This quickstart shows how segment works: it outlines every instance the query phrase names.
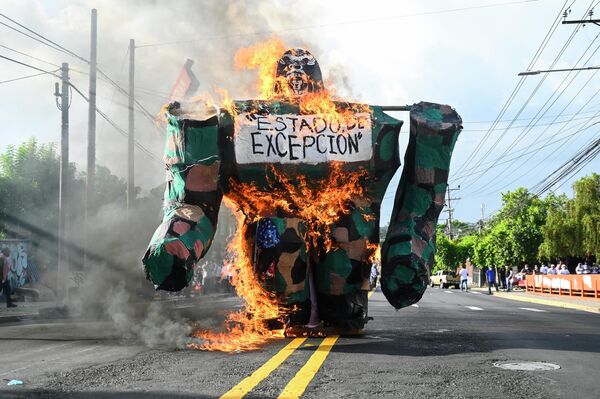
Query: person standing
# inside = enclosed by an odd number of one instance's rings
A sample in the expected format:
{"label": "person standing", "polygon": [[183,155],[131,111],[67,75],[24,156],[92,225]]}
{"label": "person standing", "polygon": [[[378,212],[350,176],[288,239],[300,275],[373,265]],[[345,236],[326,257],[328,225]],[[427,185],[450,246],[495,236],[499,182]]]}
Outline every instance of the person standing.
{"label": "person standing", "polygon": [[512,285],[514,274],[512,268],[511,268],[508,266],[506,266],[506,287],[507,287],[506,291],[509,292],[512,290]]}
{"label": "person standing", "polygon": [[9,259],[8,258],[10,255],[10,250],[6,247],[0,251],[0,261],[1,273],[2,279],[0,287],[4,293],[6,300],[7,308],[16,307],[17,305],[13,303],[10,297],[11,293],[10,281],[8,277],[8,273],[10,269]]}
{"label": "person standing", "polygon": [[558,274],[563,275],[569,275],[570,273],[570,272],[566,266],[565,264],[562,264],[560,269],[558,273]]}
{"label": "person standing", "polygon": [[461,268],[459,272],[460,280],[460,287],[462,293],[464,286],[464,292],[468,292],[468,272],[466,268],[465,267],[461,265]]}
{"label": "person standing", "polygon": [[506,267],[500,267],[498,271],[498,277],[502,291],[507,289],[506,284]]}
{"label": "person standing", "polygon": [[379,274],[377,266],[377,263],[373,262],[372,264],[370,278],[370,290],[376,289],[375,288],[377,284],[377,279]]}
{"label": "person standing", "polygon": [[489,266],[487,271],[486,272],[486,276],[488,287],[489,292],[487,294],[492,295],[491,287],[494,286],[496,291],[498,292],[499,291],[498,286],[496,280],[496,273],[493,267]]}

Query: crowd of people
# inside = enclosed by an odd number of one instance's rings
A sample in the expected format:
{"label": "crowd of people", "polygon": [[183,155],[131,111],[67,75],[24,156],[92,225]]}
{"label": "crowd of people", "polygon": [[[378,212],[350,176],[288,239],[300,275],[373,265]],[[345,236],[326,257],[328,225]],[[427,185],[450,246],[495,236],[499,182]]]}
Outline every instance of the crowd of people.
{"label": "crowd of people", "polygon": [[[566,264],[559,260],[558,264],[552,264],[542,263],[542,266],[535,265],[531,269],[527,263],[518,272],[516,267],[507,266],[496,268],[490,265],[484,273],[485,283],[488,288],[488,294],[492,295],[492,287],[496,291],[503,290],[507,292],[520,285],[519,283],[525,280],[526,275],[570,275],[571,273]],[[585,262],[583,263],[578,263],[574,273],[580,275],[587,274],[600,274],[600,265],[593,263],[589,264]],[[456,273],[460,278],[460,287],[461,291],[468,291],[467,283],[468,275],[467,270],[462,264]]]}

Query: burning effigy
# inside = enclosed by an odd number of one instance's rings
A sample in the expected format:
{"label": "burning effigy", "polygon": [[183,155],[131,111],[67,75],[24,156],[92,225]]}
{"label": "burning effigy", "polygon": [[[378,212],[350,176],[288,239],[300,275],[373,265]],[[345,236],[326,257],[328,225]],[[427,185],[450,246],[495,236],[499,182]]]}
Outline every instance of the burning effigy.
{"label": "burning effigy", "polygon": [[237,293],[245,302],[245,310],[229,314],[224,331],[196,331],[195,336],[203,340],[198,349],[231,351],[254,349],[275,336],[359,332],[368,321],[368,292],[372,261],[380,253],[382,290],[391,305],[398,309],[419,301],[427,286],[434,259],[436,223],[443,206],[452,152],[462,126],[461,118],[450,106],[424,102],[414,104],[410,110],[410,136],[401,177],[393,203],[391,219],[383,245],[379,248],[379,226],[381,203],[390,181],[401,164],[398,148],[399,133],[403,122],[385,113],[381,107],[336,99],[323,82],[318,62],[308,50],[299,48],[286,49],[272,45],[267,51],[246,50],[235,58],[261,70],[260,99],[241,101],[224,100],[220,106],[193,107],[178,103],[166,106],[167,131],[165,157],[168,172],[163,221],[156,231],[143,260],[147,276],[158,290],[179,291],[191,281],[195,265],[209,250],[215,233],[220,205],[224,203],[237,214],[237,232],[228,247],[233,258],[227,266]]}

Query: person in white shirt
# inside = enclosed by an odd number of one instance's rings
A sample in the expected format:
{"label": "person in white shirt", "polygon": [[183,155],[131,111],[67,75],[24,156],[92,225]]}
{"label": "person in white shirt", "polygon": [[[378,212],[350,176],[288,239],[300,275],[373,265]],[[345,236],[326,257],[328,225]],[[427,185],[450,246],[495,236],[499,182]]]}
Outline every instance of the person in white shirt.
{"label": "person in white shirt", "polygon": [[548,274],[548,267],[545,263],[543,264],[542,265],[540,269],[540,273],[544,275]]}
{"label": "person in white shirt", "polygon": [[587,262],[582,265],[582,273],[580,274],[589,274],[591,273],[591,269],[587,263]]}
{"label": "person in white shirt", "polygon": [[569,275],[570,273],[566,266],[567,265],[562,264],[561,268],[560,269],[559,274],[564,275]]}
{"label": "person in white shirt", "polygon": [[467,269],[463,266],[461,266],[461,268],[459,272],[460,280],[460,285],[461,293],[463,290],[463,285],[464,287],[464,291],[468,293],[468,273]]}
{"label": "person in white shirt", "polygon": [[547,274],[550,275],[556,275],[557,273],[556,266],[553,264],[552,263],[548,270]]}
{"label": "person in white shirt", "polygon": [[578,263],[578,264],[575,269],[576,274],[582,274],[583,271],[583,267],[581,263]]}

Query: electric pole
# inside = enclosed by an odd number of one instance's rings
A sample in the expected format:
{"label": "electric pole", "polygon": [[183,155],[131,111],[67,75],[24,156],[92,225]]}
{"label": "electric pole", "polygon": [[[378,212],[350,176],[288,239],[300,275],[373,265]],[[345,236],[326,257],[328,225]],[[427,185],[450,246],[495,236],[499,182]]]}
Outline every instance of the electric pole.
{"label": "electric pole", "polygon": [[481,206],[481,218],[479,222],[479,233],[480,237],[482,236],[484,224],[484,214],[485,204],[482,203]]}
{"label": "electric pole", "polygon": [[600,24],[600,19],[592,19],[593,15],[594,14],[593,9],[588,12],[589,19],[579,20],[566,20],[567,16],[571,13],[570,8],[569,10],[565,10],[563,13],[563,19],[562,24],[582,24],[589,23],[593,24],[598,25]]}
{"label": "electric pole", "polygon": [[447,186],[447,197],[446,204],[447,208],[444,212],[448,212],[447,227],[448,231],[448,235],[450,239],[453,239],[452,221],[452,217],[454,209],[452,208],[451,203],[452,200],[457,200],[461,198],[452,198],[451,195],[451,191],[461,190],[460,189],[460,184],[457,188],[451,189],[450,186]]}
{"label": "electric pole", "polygon": [[84,260],[83,258],[84,269],[86,267],[87,255],[89,221],[95,201],[95,182],[96,128],[96,85],[97,63],[97,10],[92,8],[91,15],[90,73],[89,76],[89,96],[88,119],[88,135],[86,192],[84,232]]}
{"label": "electric pole", "polygon": [[[69,68],[68,63],[63,63],[61,69],[61,88],[59,93],[59,83],[55,84],[55,93],[57,105],[61,113],[61,127],[59,179],[59,195],[58,210],[59,214],[57,283],[57,299],[60,304],[64,303],[67,298],[67,283],[69,270],[67,249],[65,244],[66,238],[66,231],[68,211],[68,190],[69,144]],[[58,98],[58,97],[60,97],[60,104]]]}
{"label": "electric pole", "polygon": [[129,50],[130,59],[129,68],[129,93],[128,116],[129,120],[128,129],[128,163],[127,186],[127,210],[129,211],[133,206],[135,200],[134,169],[134,105],[135,99],[134,94],[135,84],[134,86],[135,60],[135,43],[134,39],[130,39]]}

